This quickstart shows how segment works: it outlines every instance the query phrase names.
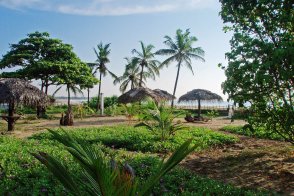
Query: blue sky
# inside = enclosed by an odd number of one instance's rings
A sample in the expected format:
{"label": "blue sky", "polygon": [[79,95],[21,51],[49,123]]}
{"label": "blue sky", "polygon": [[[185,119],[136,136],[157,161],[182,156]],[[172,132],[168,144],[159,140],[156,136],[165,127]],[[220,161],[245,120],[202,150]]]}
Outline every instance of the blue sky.
{"label": "blue sky", "polygon": [[[153,44],[156,50],[166,47],[163,43],[165,34],[174,37],[177,29],[190,29],[192,35],[196,36],[198,40],[194,47],[202,47],[205,52],[205,62],[193,61],[194,76],[188,69],[184,68],[181,71],[176,96],[178,97],[190,90],[198,88],[207,89],[217,93],[226,98],[222,93],[221,84],[225,79],[223,71],[217,67],[218,62],[226,65],[225,54],[230,49],[229,42],[231,35],[222,32],[223,22],[218,14],[220,10],[220,3],[216,0],[74,0],[0,0],[0,56],[4,55],[9,49],[9,44],[16,43],[23,38],[29,33],[36,31],[46,31],[50,33],[51,37],[60,39],[74,46],[74,50],[81,59],[86,62],[93,62],[96,60],[93,48],[101,41],[104,43],[111,43],[111,51],[109,69],[118,75],[123,74],[125,62],[123,58],[132,56],[131,50],[135,48],[140,49],[139,41],[143,41],[146,44]],[[147,85],[150,89],[159,88],[172,92],[176,75],[176,67],[174,63],[168,68],[164,68],[161,72],[160,77],[154,81],[148,80]],[[113,86],[111,77],[105,77],[102,82],[102,90],[107,97],[114,94],[119,95],[119,86]],[[92,97],[97,94],[97,86],[91,92]],[[158,56],[158,60],[163,60],[164,58]],[[54,92],[54,86],[49,91]],[[59,95],[64,93],[62,90]]]}

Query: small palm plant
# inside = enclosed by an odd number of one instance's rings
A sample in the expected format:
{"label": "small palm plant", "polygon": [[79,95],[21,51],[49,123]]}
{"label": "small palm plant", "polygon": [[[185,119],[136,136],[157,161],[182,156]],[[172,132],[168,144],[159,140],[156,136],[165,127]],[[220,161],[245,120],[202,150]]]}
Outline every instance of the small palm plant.
{"label": "small palm plant", "polygon": [[170,108],[166,107],[164,103],[157,105],[156,106],[155,102],[150,102],[148,107],[146,107],[141,115],[142,122],[136,125],[135,126],[135,127],[139,127],[141,126],[145,127],[151,131],[155,135],[159,136],[162,141],[167,139],[175,134],[175,132],[180,130],[187,129],[187,127],[185,126],[180,122],[173,123],[174,119],[180,115],[182,114],[180,112],[176,115],[173,114],[173,110]]}
{"label": "small palm plant", "polygon": [[104,155],[101,151],[94,148],[88,143],[84,141],[76,139],[65,132],[63,135],[49,129],[54,138],[65,146],[67,151],[73,156],[76,162],[80,165],[84,172],[84,179],[74,180],[73,176],[60,161],[50,155],[43,152],[36,153],[32,153],[32,155],[48,168],[48,169],[63,185],[72,195],[81,195],[82,190],[78,187],[87,187],[87,191],[89,195],[116,196],[137,196],[150,195],[155,184],[158,183],[162,176],[164,175],[178,164],[191,152],[195,149],[195,146],[191,146],[191,139],[181,145],[170,157],[166,162],[162,161],[159,165],[154,175],[148,178],[146,182],[142,184],[139,183],[139,179],[135,178],[133,169],[126,163],[121,170],[117,165],[115,161],[107,162]]}

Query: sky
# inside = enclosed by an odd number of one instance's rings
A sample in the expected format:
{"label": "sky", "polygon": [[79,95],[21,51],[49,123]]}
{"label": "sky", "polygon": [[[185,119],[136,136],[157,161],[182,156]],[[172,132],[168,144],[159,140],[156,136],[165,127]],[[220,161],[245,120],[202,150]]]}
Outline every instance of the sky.
{"label": "sky", "polygon": [[[0,0],[0,59],[9,49],[9,44],[17,43],[28,34],[36,31],[49,33],[51,37],[61,39],[65,43],[73,45],[74,50],[83,62],[95,62],[96,58],[93,48],[102,41],[104,44],[111,43],[110,62],[107,67],[118,76],[122,75],[126,64],[124,57],[132,57],[131,50],[140,48],[139,40],[155,46],[155,50],[166,48],[163,43],[165,34],[174,38],[177,29],[190,29],[191,35],[196,36],[198,40],[193,47],[201,47],[205,52],[205,62],[192,61],[194,75],[185,67],[181,68],[176,94],[176,98],[193,89],[206,89],[221,95],[225,100],[227,96],[222,93],[221,84],[226,78],[223,71],[216,65],[221,64],[228,65],[224,54],[230,50],[229,41],[232,35],[221,31],[224,25],[219,14],[221,6],[218,0],[73,0]],[[176,63],[160,70],[160,77],[156,81],[148,80],[146,84],[151,89],[159,88],[172,93],[176,76]],[[119,85],[114,86],[112,78],[108,75],[102,81],[102,91],[105,96],[120,95]],[[91,96],[96,96],[98,91],[98,85],[91,92]],[[66,95],[64,89],[57,94],[59,96]],[[167,57],[155,56],[160,62]],[[49,93],[54,92],[55,88],[50,86]],[[9,68],[0,71],[9,71]],[[34,85],[40,85],[36,81]]]}

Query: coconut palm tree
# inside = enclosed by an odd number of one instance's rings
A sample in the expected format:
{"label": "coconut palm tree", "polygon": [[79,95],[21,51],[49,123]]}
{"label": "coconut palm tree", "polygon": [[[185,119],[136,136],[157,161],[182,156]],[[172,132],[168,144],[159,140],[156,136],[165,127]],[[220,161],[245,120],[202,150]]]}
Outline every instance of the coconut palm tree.
{"label": "coconut palm tree", "polygon": [[99,82],[100,80],[99,86],[97,104],[97,112],[99,109],[99,99],[101,91],[102,77],[102,76],[104,77],[109,73],[113,78],[117,78],[117,76],[113,73],[106,67],[106,63],[108,63],[110,62],[109,58],[110,50],[110,43],[103,45],[102,41],[101,43],[97,45],[98,52],[94,47],[94,51],[97,57],[96,63],[97,61],[97,66],[95,70],[95,74],[98,70],[99,72]]}
{"label": "coconut palm tree", "polygon": [[[133,89],[137,87],[139,87],[140,81],[140,67],[138,66],[138,62],[136,58],[125,58],[125,59],[127,62],[125,69],[125,71],[123,75],[114,80],[114,84],[121,83],[120,87],[120,91],[123,93],[125,92],[129,85],[130,85],[131,89]],[[145,86],[145,82],[147,78],[150,78],[155,79],[154,75],[147,72],[143,72],[142,78],[143,77],[142,85]]]}
{"label": "coconut palm tree", "polygon": [[138,65],[139,65],[141,69],[140,74],[140,80],[139,87],[142,87],[143,83],[144,76],[144,72],[147,72],[153,79],[154,77],[159,75],[159,69],[158,65],[161,63],[159,61],[154,59],[154,54],[152,51],[153,48],[154,50],[154,46],[150,44],[146,46],[144,44],[141,40],[140,42],[142,51],[139,51],[135,49],[132,50],[133,55],[134,54],[136,54],[136,57],[134,57],[135,61],[138,61]]}
{"label": "coconut palm tree", "polygon": [[[194,36],[190,36],[190,32],[188,28],[184,33],[181,29],[176,30],[176,35],[174,41],[171,37],[167,36],[164,36],[165,40],[163,43],[169,47],[165,49],[158,50],[155,54],[160,55],[164,55],[169,56],[166,60],[161,63],[160,68],[164,66],[169,66],[172,62],[176,61],[177,63],[177,73],[174,87],[173,96],[175,96],[178,81],[180,69],[182,66],[186,66],[192,73],[194,75],[191,58],[192,59],[200,60],[204,62],[204,51],[199,47],[193,48],[193,42],[194,44],[197,40],[198,39]],[[174,100],[173,99],[171,104],[172,108],[174,104]]]}

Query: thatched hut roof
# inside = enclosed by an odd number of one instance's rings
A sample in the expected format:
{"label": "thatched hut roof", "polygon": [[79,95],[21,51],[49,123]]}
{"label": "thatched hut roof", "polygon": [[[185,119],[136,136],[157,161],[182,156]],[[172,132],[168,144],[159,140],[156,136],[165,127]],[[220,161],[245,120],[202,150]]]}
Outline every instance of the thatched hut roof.
{"label": "thatched hut roof", "polygon": [[155,102],[159,103],[161,101],[171,100],[173,96],[166,92],[158,89],[154,90],[152,90],[148,88],[138,87],[140,88],[136,88],[132,89],[118,97],[118,101],[121,103],[129,103],[141,101],[147,98],[148,97],[152,98]]}
{"label": "thatched hut roof", "polygon": [[198,100],[213,101],[221,101],[223,100],[222,97],[210,91],[202,89],[195,89],[191,91],[190,91],[183,95],[179,98],[178,102],[182,102]]}
{"label": "thatched hut roof", "polygon": [[49,100],[48,96],[36,87],[30,84],[28,81],[20,79],[14,78],[0,78],[0,103],[9,103],[20,104],[30,106],[38,106],[46,105]]}

